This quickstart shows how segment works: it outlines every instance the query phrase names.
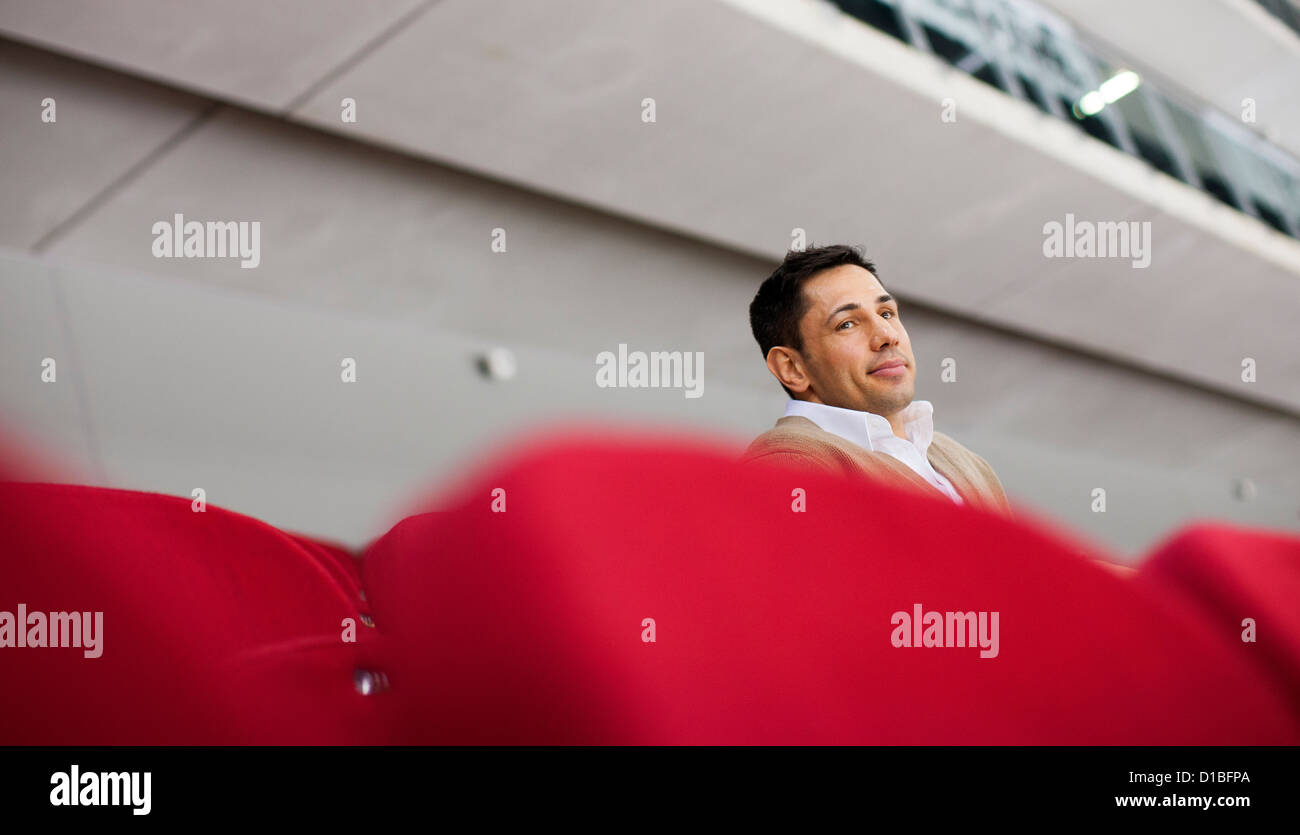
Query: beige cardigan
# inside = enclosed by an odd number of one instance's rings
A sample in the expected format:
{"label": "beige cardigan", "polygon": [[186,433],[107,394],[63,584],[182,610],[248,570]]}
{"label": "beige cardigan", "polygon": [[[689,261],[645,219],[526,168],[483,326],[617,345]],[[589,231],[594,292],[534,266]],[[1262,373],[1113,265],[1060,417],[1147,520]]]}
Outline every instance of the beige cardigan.
{"label": "beige cardigan", "polygon": [[[805,417],[787,416],[778,420],[776,426],[754,440],[742,457],[743,462],[771,462],[814,467],[822,471],[854,474],[920,490],[936,496],[948,497],[901,461],[883,452],[872,452],[824,430]],[[1011,517],[1011,511],[999,479],[986,461],[945,434],[935,431],[926,456],[932,467],[949,480],[965,502]]]}

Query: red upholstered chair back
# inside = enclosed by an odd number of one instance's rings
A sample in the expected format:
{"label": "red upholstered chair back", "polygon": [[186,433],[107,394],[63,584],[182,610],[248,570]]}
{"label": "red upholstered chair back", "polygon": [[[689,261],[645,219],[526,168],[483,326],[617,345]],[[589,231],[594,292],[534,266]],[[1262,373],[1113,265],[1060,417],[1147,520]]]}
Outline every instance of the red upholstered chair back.
{"label": "red upholstered chair back", "polygon": [[[194,514],[189,500],[145,493],[38,483],[0,483],[0,610],[104,611],[103,656],[90,660],[78,649],[0,648],[0,742],[8,744],[287,743],[827,743],[1300,744],[1300,616],[1294,606],[1300,569],[1300,540],[1278,534],[1202,525],[1168,541],[1133,578],[1116,577],[1088,560],[1078,544],[1042,528],[869,483],[782,469],[744,468],[715,450],[663,439],[601,441],[569,438],[534,444],[460,481],[429,506],[445,512],[412,514],[368,548],[362,558],[215,507]],[[896,647],[893,617],[918,605],[925,611],[998,613],[998,654],[983,658],[978,647]],[[1240,641],[1242,617],[1258,619],[1259,642]],[[356,620],[356,641],[343,640],[347,618]]]}

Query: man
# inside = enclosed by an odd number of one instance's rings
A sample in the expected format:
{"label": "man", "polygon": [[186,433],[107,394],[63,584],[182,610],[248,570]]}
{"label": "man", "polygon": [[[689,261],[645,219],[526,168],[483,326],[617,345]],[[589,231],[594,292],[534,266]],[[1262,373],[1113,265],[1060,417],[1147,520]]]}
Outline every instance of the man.
{"label": "man", "polygon": [[745,452],[744,460],[801,464],[829,471],[853,473],[928,492],[952,501],[1011,515],[1003,488],[987,461],[933,428],[933,405],[928,401],[914,401],[915,361],[897,302],[879,282],[874,265],[852,247],[835,245],[788,253],[780,266],[763,282],[750,307],[751,328],[772,374],[792,398],[775,427],[758,437]]}

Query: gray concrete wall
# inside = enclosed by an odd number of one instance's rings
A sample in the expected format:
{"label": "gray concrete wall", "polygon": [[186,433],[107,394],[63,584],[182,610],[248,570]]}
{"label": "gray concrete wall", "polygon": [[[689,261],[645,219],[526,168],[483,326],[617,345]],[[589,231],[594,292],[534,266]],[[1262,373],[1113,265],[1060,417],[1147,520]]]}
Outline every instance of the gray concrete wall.
{"label": "gray concrete wall", "polygon": [[[411,498],[495,454],[522,434],[575,419],[703,434],[736,451],[780,416],[786,397],[768,376],[747,328],[746,305],[772,263],[760,258],[498,181],[28,49],[0,44],[0,112],[25,115],[0,122],[0,184],[9,198],[0,211],[0,418],[92,483],[185,495],[202,486],[210,502],[295,530],[358,544],[384,531]],[[937,426],[988,458],[1018,506],[1131,555],[1187,520],[1209,517],[1300,531],[1300,423],[1294,415],[1017,333],[919,302],[891,266],[903,256],[884,245],[876,252],[886,286],[899,295],[918,361],[918,396],[935,402]],[[231,261],[153,258],[151,224],[176,212],[200,220],[258,220],[262,225],[262,264],[250,271]],[[601,389],[595,383],[596,355],[621,343],[643,350],[701,351],[705,357],[705,396],[692,400],[676,390]],[[514,352],[519,370],[513,381],[491,382],[476,371],[475,356],[498,345]],[[58,127],[37,120],[44,90],[59,90]],[[1245,476],[1256,488],[1249,501],[1233,498],[1233,480]],[[357,359],[357,383],[340,382],[343,357]],[[58,382],[41,383],[41,361],[56,358]],[[1107,513],[1090,510],[1095,487],[1107,489]],[[957,382],[939,381],[944,358],[957,361]],[[507,252],[492,252],[492,229],[507,230]],[[864,507],[862,525],[888,524],[888,518]]]}

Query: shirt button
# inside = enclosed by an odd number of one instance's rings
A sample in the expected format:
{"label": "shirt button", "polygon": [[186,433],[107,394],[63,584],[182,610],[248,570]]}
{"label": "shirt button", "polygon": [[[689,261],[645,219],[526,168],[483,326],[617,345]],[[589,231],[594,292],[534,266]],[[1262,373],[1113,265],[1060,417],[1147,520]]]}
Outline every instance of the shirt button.
{"label": "shirt button", "polygon": [[354,673],[354,686],[361,695],[371,695],[388,689],[388,679],[385,673],[370,670],[356,669]]}

